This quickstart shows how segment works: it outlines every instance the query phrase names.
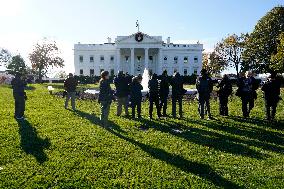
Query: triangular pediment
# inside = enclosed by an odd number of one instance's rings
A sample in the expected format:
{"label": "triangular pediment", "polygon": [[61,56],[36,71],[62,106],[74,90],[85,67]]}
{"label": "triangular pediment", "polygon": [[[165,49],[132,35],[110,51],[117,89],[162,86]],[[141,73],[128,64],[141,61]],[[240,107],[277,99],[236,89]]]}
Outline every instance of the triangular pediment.
{"label": "triangular pediment", "polygon": [[151,36],[147,34],[140,32],[139,33],[143,35],[143,40],[139,42],[136,39],[136,37],[137,33],[131,34],[133,35],[125,36],[117,36],[116,40],[114,41],[118,44],[131,43],[157,43],[155,44],[159,43],[163,43],[162,38],[161,36]]}

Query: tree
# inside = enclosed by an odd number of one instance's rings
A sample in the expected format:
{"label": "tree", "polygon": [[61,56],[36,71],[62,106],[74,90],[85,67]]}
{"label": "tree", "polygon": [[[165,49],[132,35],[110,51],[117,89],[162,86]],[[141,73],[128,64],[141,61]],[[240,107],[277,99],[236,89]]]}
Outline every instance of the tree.
{"label": "tree", "polygon": [[27,69],[24,59],[19,55],[15,55],[17,56],[13,56],[11,60],[8,64],[7,69],[9,74],[15,75],[17,72],[23,75],[25,75],[27,73]]}
{"label": "tree", "polygon": [[3,66],[4,65],[11,60],[11,53],[6,49],[0,48],[0,66]]}
{"label": "tree", "polygon": [[55,76],[55,78],[66,78],[67,76],[66,72],[62,70],[58,72]]}
{"label": "tree", "polygon": [[271,70],[282,73],[284,72],[284,32],[282,32],[279,36],[278,41],[279,39],[279,42],[277,48],[277,53],[272,55],[271,58],[271,63],[272,63],[270,67],[271,69]]}
{"label": "tree", "polygon": [[203,56],[203,63],[202,67],[208,71],[211,75],[217,75],[221,73],[225,68],[225,62],[221,57],[216,54],[216,52],[211,52],[213,53],[204,53]]}
{"label": "tree", "polygon": [[249,34],[245,44],[245,50],[243,54],[244,58],[244,63],[245,69],[253,69],[258,71],[259,73],[270,72],[277,68],[277,66],[275,67],[276,62],[277,62],[275,58],[272,58],[273,55],[277,54],[277,47],[279,43],[279,37],[282,32],[284,32],[284,7],[280,6],[275,7],[259,20],[251,34]]}
{"label": "tree", "polygon": [[38,43],[35,45],[33,50],[31,54],[29,54],[29,58],[31,62],[32,66],[32,70],[33,69],[38,73],[39,81],[40,82],[42,81],[42,77],[46,75],[47,72],[50,67],[63,67],[64,65],[64,60],[58,55],[60,54],[59,50],[55,41],[50,42],[45,39],[42,43]]}
{"label": "tree", "polygon": [[235,70],[238,77],[239,74],[241,69],[243,59],[242,58],[242,54],[244,50],[244,44],[246,39],[246,35],[244,34],[242,34],[239,36],[235,34],[231,35],[230,35],[226,38],[221,40],[215,47],[214,52],[216,57],[221,60],[224,61],[224,68],[228,67],[232,67],[236,69]]}

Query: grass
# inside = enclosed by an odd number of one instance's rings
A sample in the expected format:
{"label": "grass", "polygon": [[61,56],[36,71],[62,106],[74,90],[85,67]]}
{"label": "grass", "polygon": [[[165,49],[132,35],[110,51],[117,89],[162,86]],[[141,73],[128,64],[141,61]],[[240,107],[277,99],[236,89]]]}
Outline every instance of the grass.
{"label": "grass", "polygon": [[[110,118],[112,129],[104,129],[98,120],[100,110],[97,101],[77,101],[77,113],[63,108],[64,100],[48,94],[46,85],[32,85],[27,92],[28,98],[26,110],[27,121],[19,122],[13,119],[13,101],[11,88],[7,86],[0,86],[1,121],[0,128],[0,188],[282,188],[284,184],[284,131],[283,122],[268,123],[263,121],[264,115],[263,100],[260,93],[250,119],[241,119],[241,104],[238,98],[232,97],[230,104],[230,116],[226,118],[218,116],[218,103],[212,99],[212,110],[215,120],[209,121],[199,119],[197,113],[197,102],[184,102],[185,119],[181,120],[170,119],[148,121],[148,102],[143,103],[143,120],[131,120],[125,117],[115,117],[115,104],[112,105]],[[283,101],[278,106],[277,120],[284,120],[284,112]],[[176,128],[185,132],[180,133],[172,130]],[[56,85],[57,90],[61,89],[61,85]],[[144,131],[139,127],[148,128]],[[169,106],[168,113],[172,110]]]}

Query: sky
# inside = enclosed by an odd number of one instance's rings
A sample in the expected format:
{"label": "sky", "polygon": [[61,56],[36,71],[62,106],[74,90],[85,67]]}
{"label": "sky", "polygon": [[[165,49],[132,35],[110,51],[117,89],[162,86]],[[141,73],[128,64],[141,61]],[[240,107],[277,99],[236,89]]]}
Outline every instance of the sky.
{"label": "sky", "polygon": [[78,42],[85,43],[106,43],[109,36],[114,40],[116,36],[124,35],[126,36],[137,32],[136,21],[138,18],[140,25],[140,31],[149,35],[162,36],[165,42],[167,37],[171,37],[171,41],[175,43],[195,43],[199,41],[204,44],[204,48],[206,52],[212,51],[216,43],[229,34],[237,34],[251,32],[259,19],[275,6],[280,5],[284,5],[284,0],[174,0],[145,0],[141,1],[133,0],[0,0],[0,47],[8,49],[14,55],[20,54],[25,59],[27,64],[29,65],[28,55],[32,50],[34,44],[45,38],[57,41],[59,47],[65,62],[65,68],[50,71],[51,74],[63,69],[67,72],[74,72],[73,49],[73,45]]}

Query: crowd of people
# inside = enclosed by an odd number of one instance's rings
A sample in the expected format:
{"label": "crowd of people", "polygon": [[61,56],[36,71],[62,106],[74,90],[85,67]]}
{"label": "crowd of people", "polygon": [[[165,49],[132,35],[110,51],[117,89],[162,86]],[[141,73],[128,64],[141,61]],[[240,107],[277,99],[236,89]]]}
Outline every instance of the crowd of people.
{"label": "crowd of people", "polygon": [[[132,77],[120,71],[113,82],[116,90],[111,89],[111,83],[108,71],[102,71],[99,83],[99,95],[98,99],[101,109],[100,119],[103,125],[108,126],[108,117],[110,112],[110,108],[113,101],[117,101],[117,110],[116,115],[121,117],[123,108],[125,112],[125,116],[129,116],[129,107],[132,109],[131,114],[132,118],[141,118],[141,114],[142,92],[143,88],[141,84],[142,79],[142,75]],[[152,75],[148,83],[149,113],[149,119],[153,119],[154,104],[155,105],[158,118],[168,117],[167,112],[169,96],[171,97],[172,111],[172,117],[177,118],[177,104],[179,108],[178,110],[179,118],[183,119],[183,95],[188,91],[183,88],[183,79],[179,73],[175,72],[170,78],[165,70],[159,78],[156,74]],[[246,74],[241,73],[237,82],[237,87],[236,96],[240,97],[242,104],[242,113],[245,118],[249,117],[250,113],[254,106],[254,103],[257,98],[257,94],[256,90],[260,87],[260,83],[256,80],[251,72],[246,72]],[[208,114],[208,119],[213,119],[210,109],[210,99],[213,88],[213,81],[205,69],[202,69],[196,83],[196,87],[198,94],[198,110],[201,120]],[[266,112],[266,119],[271,120],[275,119],[277,105],[280,99],[280,92],[281,82],[277,78],[276,73],[272,73],[267,81],[263,84],[261,89],[264,93],[265,106]],[[24,119],[25,103],[26,98],[25,87],[26,84],[17,73],[15,77],[12,81],[13,93],[15,101],[15,119]],[[228,107],[229,96],[233,93],[232,83],[226,74],[222,79],[217,85],[218,90],[217,92],[219,100],[219,112],[221,116],[228,116],[229,112]],[[67,110],[69,100],[71,99],[72,110],[76,110],[75,104],[77,81],[70,73],[64,84],[66,98],[65,103],[65,107]]]}

